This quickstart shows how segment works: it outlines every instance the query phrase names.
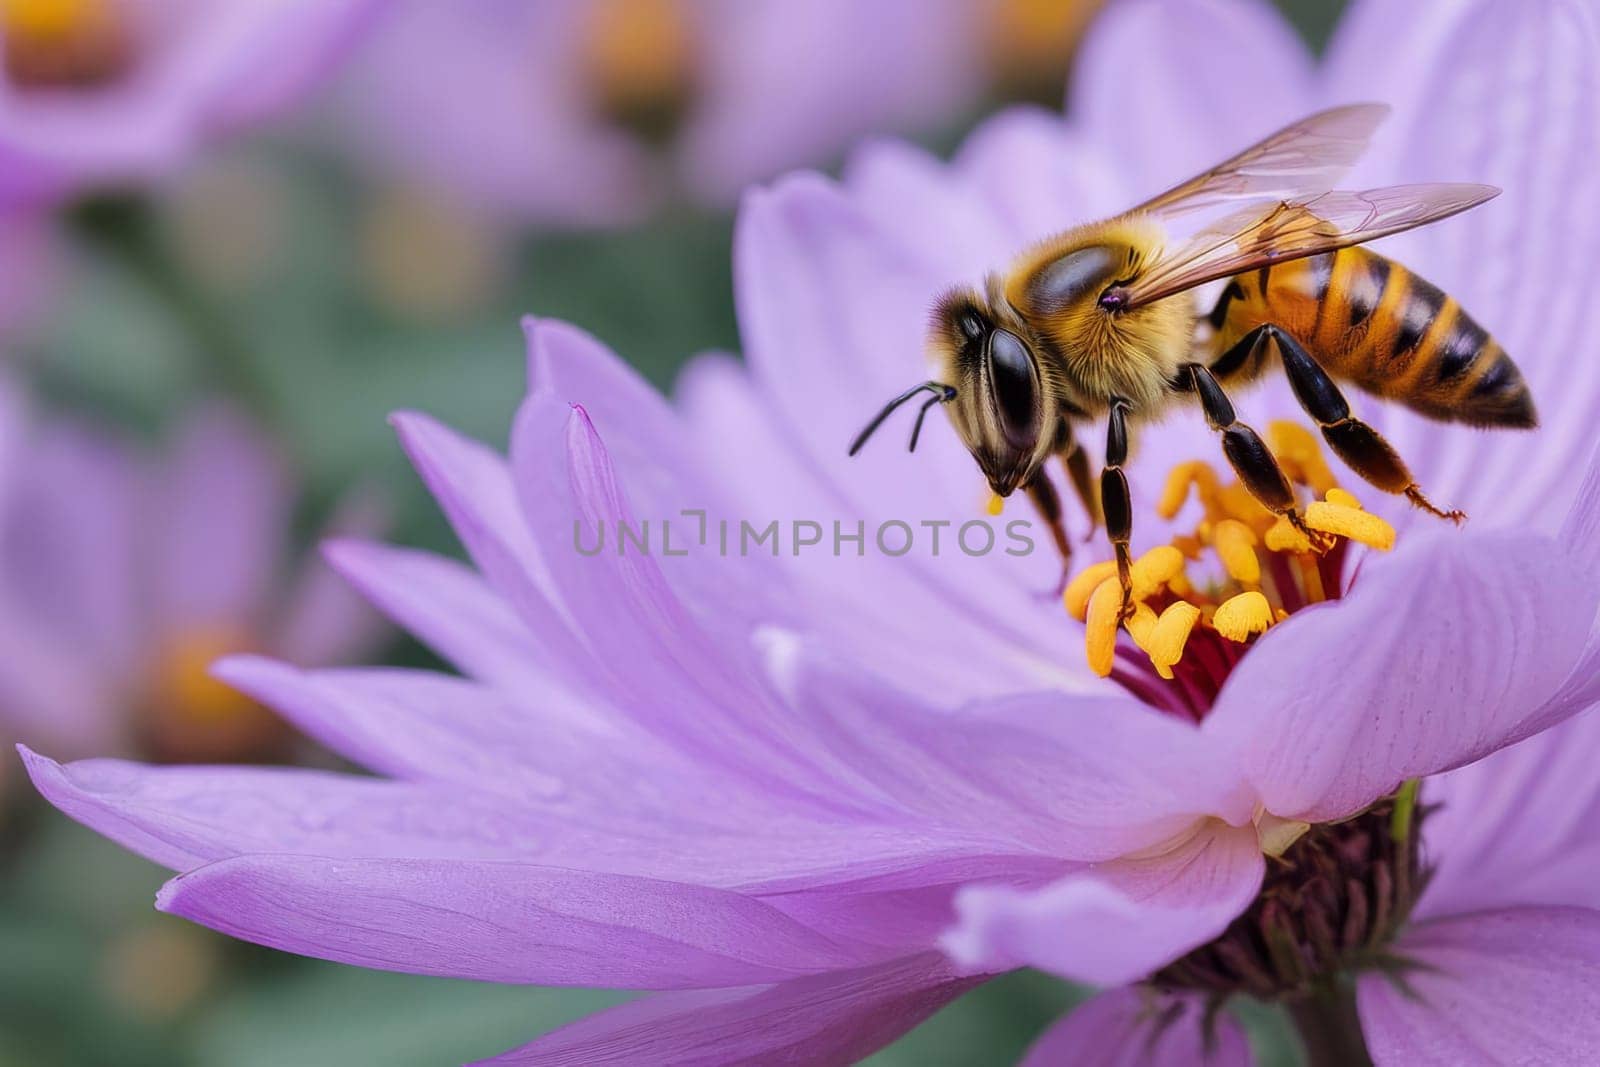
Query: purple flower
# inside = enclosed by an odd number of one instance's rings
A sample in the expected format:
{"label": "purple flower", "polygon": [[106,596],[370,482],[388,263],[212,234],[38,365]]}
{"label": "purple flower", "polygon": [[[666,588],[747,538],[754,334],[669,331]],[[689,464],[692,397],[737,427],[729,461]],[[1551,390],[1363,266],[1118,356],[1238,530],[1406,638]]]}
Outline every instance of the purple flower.
{"label": "purple flower", "polygon": [[[371,652],[382,632],[374,617],[329,569],[318,564],[288,566],[285,541],[294,497],[283,456],[249,422],[221,407],[202,409],[186,420],[167,454],[159,457],[69,420],[34,417],[10,392],[0,424],[4,456],[0,494],[0,735],[62,753],[139,753],[166,759],[222,759],[272,755],[288,740],[278,718],[207,676],[208,664],[219,655],[255,650],[309,665],[329,664]],[[352,495],[335,521],[336,528],[373,530],[379,521],[375,499]]]}
{"label": "purple flower", "polygon": [[181,166],[200,144],[236,130],[262,123],[289,108],[325,75],[380,6],[380,0],[285,0],[269,4],[243,0],[13,0],[0,11],[0,202],[60,200],[85,191],[150,181]]}
{"label": "purple flower", "polygon": [[729,204],[746,185],[792,167],[827,162],[865,133],[935,128],[972,104],[989,80],[991,63],[1004,73],[1032,80],[1054,74],[1054,95],[1069,52],[1092,5],[980,0],[814,0],[803,4],[709,0],[481,0],[446,4],[410,0],[359,59],[350,83],[343,137],[353,138],[371,161],[471,204],[538,220],[580,225],[621,221],[636,215],[664,191],[681,189],[702,202]]}
{"label": "purple flower", "polygon": [[[1341,39],[1362,40],[1396,112],[1373,175],[1495,181],[1508,191],[1492,205],[1382,247],[1457,294],[1520,361],[1538,401],[1544,428],[1521,437],[1430,426],[1395,408],[1368,404],[1433,495],[1473,514],[1461,532],[1381,500],[1344,504],[1319,453],[1290,452],[1299,479],[1341,508],[1349,539],[1320,560],[1235,515],[1221,480],[1163,521],[1154,513],[1170,468],[1214,453],[1214,438],[1192,417],[1150,430],[1132,470],[1141,549],[1196,535],[1194,582],[1169,567],[1141,598],[1205,599],[1247,581],[1218,527],[1238,522],[1260,569],[1287,567],[1259,637],[1196,621],[1174,659],[1112,632],[1116,671],[1108,682],[1082,663],[1086,632],[1050,597],[1054,559],[948,549],[987,496],[976,465],[940,426],[915,457],[880,448],[846,462],[842,448],[878,402],[915,380],[930,296],[1004,262],[1030,238],[1122,207],[1343,91],[1339,63],[1317,74],[1285,28],[1254,6],[1197,1],[1117,8],[1089,47],[1071,121],[1022,112],[987,124],[949,167],[899,144],[863,149],[839,184],[803,175],[749,196],[739,224],[737,281],[748,368],[716,358],[693,365],[671,407],[593,340],[562,324],[530,324],[531,388],[504,457],[417,414],[397,418],[402,440],[475,564],[348,541],[331,558],[373,601],[458,667],[465,677],[389,669],[302,671],[256,657],[230,659],[220,675],[381,777],[26,758],[39,790],[73,817],[176,871],[158,906],[245,939],[351,964],[489,980],[661,990],[505,1054],[506,1063],[848,1061],[879,1047],[988,975],[1027,964],[1110,989],[1045,1036],[1035,1060],[1245,1061],[1243,1036],[1214,1007],[1233,992],[1284,1000],[1308,1032],[1360,1041],[1383,1063],[1460,1062],[1471,1050],[1581,1063],[1595,1058],[1600,905],[1582,872],[1594,844],[1581,756],[1597,696],[1600,481],[1586,427],[1600,384],[1572,352],[1594,334],[1584,295],[1556,282],[1596,252],[1595,220],[1580,195],[1594,162],[1594,51],[1585,11],[1478,3],[1416,13],[1425,59],[1367,27],[1376,9],[1359,9]],[[721,520],[813,522],[834,550],[723,555]],[[583,532],[681,519],[700,512],[680,555],[590,548]],[[865,550],[893,522],[945,533],[946,552]],[[1296,410],[1280,384],[1240,402],[1252,421]],[[1109,78],[1133,55],[1161,58],[1135,84]]]}

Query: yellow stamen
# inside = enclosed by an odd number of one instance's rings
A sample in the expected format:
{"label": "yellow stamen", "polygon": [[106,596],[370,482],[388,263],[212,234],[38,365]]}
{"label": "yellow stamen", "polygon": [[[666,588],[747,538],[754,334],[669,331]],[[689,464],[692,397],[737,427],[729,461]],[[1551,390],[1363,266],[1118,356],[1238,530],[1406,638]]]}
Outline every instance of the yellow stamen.
{"label": "yellow stamen", "polygon": [[1177,548],[1188,559],[1197,561],[1201,559],[1204,553],[1204,544],[1198,537],[1188,534],[1175,536],[1172,540],[1172,545]]}
{"label": "yellow stamen", "polygon": [[1059,87],[1071,53],[1099,3],[1083,0],[999,0],[987,5],[991,16],[986,20],[991,61],[995,78],[1010,95],[1032,96],[1041,90]]}
{"label": "yellow stamen", "polygon": [[693,14],[682,0],[591,0],[585,7],[588,23],[581,53],[593,94],[605,116],[650,127],[682,106],[692,93],[698,43]]}
{"label": "yellow stamen", "polygon": [[1260,581],[1261,573],[1260,561],[1253,548],[1258,542],[1254,531],[1240,521],[1229,519],[1218,523],[1213,532],[1214,547],[1227,572],[1235,579],[1246,584],[1255,584]]}
{"label": "yellow stamen", "polygon": [[6,77],[14,84],[22,87],[59,88],[100,84],[114,77],[125,68],[130,58],[129,38],[115,5],[105,0],[0,0],[0,25],[4,31],[3,47],[0,51]]}
{"label": "yellow stamen", "polygon": [[1223,637],[1236,642],[1243,642],[1253,634],[1264,632],[1273,622],[1273,611],[1265,596],[1259,591],[1252,590],[1235,595],[1217,607],[1211,621],[1213,626]]}
{"label": "yellow stamen", "polygon": [[1135,603],[1132,614],[1124,623],[1125,628],[1140,648],[1148,652],[1147,642],[1158,620],[1155,611],[1145,603]]}
{"label": "yellow stamen", "polygon": [[1183,553],[1171,545],[1162,545],[1149,550],[1133,562],[1130,573],[1133,597],[1137,600],[1143,600],[1152,595],[1182,572],[1184,561]]}
{"label": "yellow stamen", "polygon": [[1268,445],[1292,478],[1309,486],[1316,492],[1325,494],[1336,485],[1335,479],[1323,456],[1317,439],[1309,430],[1297,423],[1279,419],[1268,425]]}
{"label": "yellow stamen", "polygon": [[1115,650],[1122,599],[1122,593],[1119,580],[1114,576],[1104,580],[1095,588],[1088,605],[1086,620],[1086,650],[1089,667],[1100,677],[1109,676],[1114,666]]}
{"label": "yellow stamen", "polygon": [[217,659],[249,646],[245,637],[225,629],[198,629],[175,640],[165,649],[157,664],[152,688],[167,705],[166,711],[195,723],[217,722],[246,712],[255,705],[251,699],[211,675],[210,667]]}
{"label": "yellow stamen", "polygon": [[1199,497],[1209,510],[1219,488],[1219,481],[1213,469],[1205,462],[1196,460],[1178,465],[1170,472],[1162,494],[1156,506],[1157,514],[1166,519],[1173,518],[1183,506],[1188,497],[1191,486],[1197,488]]}
{"label": "yellow stamen", "polygon": [[1395,532],[1392,526],[1377,516],[1356,508],[1325,501],[1312,502],[1306,509],[1305,522],[1311,528],[1360,542],[1383,551],[1391,550],[1395,541]]}
{"label": "yellow stamen", "polygon": [[1000,516],[1003,512],[1005,503],[1004,499],[997,494],[991,493],[989,496],[985,506],[986,511],[989,516],[996,517]]}
{"label": "yellow stamen", "polygon": [[1180,661],[1192,630],[1201,617],[1200,609],[1185,601],[1179,601],[1168,606],[1160,615],[1143,645],[1160,675],[1169,679],[1173,677],[1171,667]]}
{"label": "yellow stamen", "polygon": [[1268,857],[1280,857],[1302,836],[1309,830],[1311,824],[1301,821],[1284,819],[1264,811],[1256,820],[1256,827],[1261,850]]}
{"label": "yellow stamen", "polygon": [[110,13],[104,0],[3,0],[0,4],[0,19],[8,33],[29,35],[35,38],[68,38],[88,23],[109,20]]}
{"label": "yellow stamen", "polygon": [[1276,552],[1309,552],[1313,548],[1308,538],[1283,516],[1278,516],[1275,522],[1265,533],[1264,542],[1268,550]]}
{"label": "yellow stamen", "polygon": [[1085,619],[1091,596],[1099,585],[1107,578],[1116,575],[1116,564],[1112,561],[1105,561],[1091,565],[1078,573],[1067,586],[1063,593],[1063,603],[1068,615],[1081,621]]}
{"label": "yellow stamen", "polygon": [[1234,482],[1222,488],[1217,497],[1218,517],[1230,517],[1251,524],[1269,522],[1273,514],[1240,483]]}
{"label": "yellow stamen", "polygon": [[1357,498],[1348,492],[1335,486],[1327,490],[1324,495],[1326,502],[1362,511],[1362,506]]}

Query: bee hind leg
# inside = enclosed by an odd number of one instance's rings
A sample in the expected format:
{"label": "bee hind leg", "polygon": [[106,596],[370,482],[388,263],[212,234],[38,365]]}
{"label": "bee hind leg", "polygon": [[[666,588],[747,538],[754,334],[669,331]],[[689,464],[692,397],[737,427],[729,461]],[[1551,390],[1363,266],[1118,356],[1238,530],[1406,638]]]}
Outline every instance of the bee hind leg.
{"label": "bee hind leg", "polygon": [[1331,377],[1298,341],[1275,325],[1258,327],[1263,343],[1275,349],[1299,403],[1317,424],[1329,447],[1353,470],[1369,483],[1384,491],[1403,495],[1416,507],[1440,518],[1459,524],[1467,517],[1462,511],[1437,507],[1424,495],[1405,463],[1392,446],[1373,428],[1351,415],[1347,400]]}
{"label": "bee hind leg", "polygon": [[1232,403],[1209,369],[1197,362],[1186,365],[1193,391],[1198,395],[1208,426],[1221,434],[1224,453],[1240,481],[1257,501],[1274,514],[1282,515],[1314,545],[1325,547],[1328,541],[1327,536],[1309,528],[1300,513],[1293,488],[1276,458],[1254,429],[1238,420]]}

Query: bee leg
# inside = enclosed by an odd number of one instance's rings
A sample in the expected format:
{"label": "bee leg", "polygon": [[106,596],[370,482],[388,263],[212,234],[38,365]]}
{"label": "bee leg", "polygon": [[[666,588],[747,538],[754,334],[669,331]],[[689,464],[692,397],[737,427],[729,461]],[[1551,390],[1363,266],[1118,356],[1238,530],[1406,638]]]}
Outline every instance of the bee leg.
{"label": "bee leg", "polygon": [[1405,463],[1390,444],[1372,427],[1351,416],[1348,403],[1334,381],[1299,342],[1276,326],[1267,325],[1257,328],[1262,332],[1265,344],[1275,348],[1297,398],[1304,409],[1316,422],[1330,448],[1367,482],[1387,492],[1405,495],[1416,507],[1459,524],[1467,517],[1459,510],[1438,508],[1424,496]]}
{"label": "bee leg", "polygon": [[1131,574],[1131,496],[1127,480],[1122,468],[1127,458],[1128,441],[1126,417],[1130,404],[1122,398],[1113,398],[1110,407],[1105,465],[1101,472],[1100,489],[1101,508],[1108,536],[1114,548],[1119,581],[1122,592],[1121,618],[1126,619],[1133,613]]}
{"label": "bee leg", "polygon": [[1089,518],[1089,529],[1084,540],[1092,540],[1101,519],[1100,502],[1094,490],[1094,479],[1089,464],[1087,453],[1076,441],[1069,441],[1068,446],[1060,454],[1075,493]]}
{"label": "bee leg", "polygon": [[1063,522],[1061,501],[1058,492],[1042,469],[1025,485],[1025,490],[1040,515],[1049,527],[1056,547],[1062,559],[1062,573],[1059,585],[1053,596],[1059,597],[1065,589],[1070,576],[1070,565],[1072,546]]}
{"label": "bee leg", "polygon": [[1221,433],[1224,453],[1242,483],[1257,501],[1275,514],[1282,515],[1314,544],[1325,544],[1325,536],[1309,530],[1300,514],[1292,486],[1270,450],[1252,428],[1237,420],[1233,405],[1209,369],[1197,362],[1186,365],[1193,389],[1199,397],[1206,420],[1212,429]]}

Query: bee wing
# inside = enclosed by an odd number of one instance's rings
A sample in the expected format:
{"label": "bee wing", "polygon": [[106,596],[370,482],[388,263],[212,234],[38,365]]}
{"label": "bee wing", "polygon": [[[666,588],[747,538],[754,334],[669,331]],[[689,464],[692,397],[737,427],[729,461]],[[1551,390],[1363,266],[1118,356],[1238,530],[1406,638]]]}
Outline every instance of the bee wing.
{"label": "bee wing", "polygon": [[1329,191],[1366,149],[1371,134],[1390,112],[1387,104],[1356,104],[1318,112],[1284,128],[1229,159],[1135,207],[1131,211],[1153,214],[1167,219],[1241,199],[1286,199]]}
{"label": "bee wing", "polygon": [[1252,205],[1227,216],[1159,254],[1122,287],[1123,307],[1137,307],[1224,277],[1365,242],[1457,214],[1498,195],[1501,190],[1488,185],[1437,183],[1387,187],[1362,191],[1331,191],[1304,199]]}

